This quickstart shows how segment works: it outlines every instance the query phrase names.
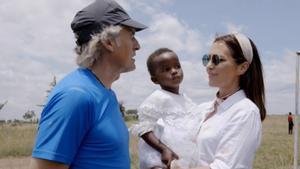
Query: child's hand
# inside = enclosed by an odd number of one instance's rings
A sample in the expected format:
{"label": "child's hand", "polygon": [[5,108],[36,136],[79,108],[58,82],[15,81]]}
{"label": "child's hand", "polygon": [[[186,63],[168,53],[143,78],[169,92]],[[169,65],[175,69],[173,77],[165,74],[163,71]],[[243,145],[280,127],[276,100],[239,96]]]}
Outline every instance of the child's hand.
{"label": "child's hand", "polygon": [[179,159],[178,155],[171,150],[172,149],[167,148],[163,149],[163,150],[161,154],[161,158],[162,162],[166,165],[168,169],[170,168],[170,163],[171,165],[172,160],[177,159]]}
{"label": "child's hand", "polygon": [[183,168],[178,164],[178,160],[174,160],[171,162],[170,169],[185,169]]}

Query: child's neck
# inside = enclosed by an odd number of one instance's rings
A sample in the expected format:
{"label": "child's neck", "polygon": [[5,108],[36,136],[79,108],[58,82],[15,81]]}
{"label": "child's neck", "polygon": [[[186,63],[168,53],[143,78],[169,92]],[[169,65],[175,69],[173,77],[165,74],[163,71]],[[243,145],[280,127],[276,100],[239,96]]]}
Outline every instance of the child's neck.
{"label": "child's neck", "polygon": [[162,89],[177,95],[179,95],[179,88],[173,88],[169,87],[161,86]]}

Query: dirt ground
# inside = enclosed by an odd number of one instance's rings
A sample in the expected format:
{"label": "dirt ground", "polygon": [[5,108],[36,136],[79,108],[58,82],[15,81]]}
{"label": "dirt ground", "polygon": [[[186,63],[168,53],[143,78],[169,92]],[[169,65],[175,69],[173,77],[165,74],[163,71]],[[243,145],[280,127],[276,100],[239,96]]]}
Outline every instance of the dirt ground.
{"label": "dirt ground", "polygon": [[28,169],[30,161],[30,157],[20,157],[16,158],[10,157],[11,158],[6,158],[0,159],[0,169]]}

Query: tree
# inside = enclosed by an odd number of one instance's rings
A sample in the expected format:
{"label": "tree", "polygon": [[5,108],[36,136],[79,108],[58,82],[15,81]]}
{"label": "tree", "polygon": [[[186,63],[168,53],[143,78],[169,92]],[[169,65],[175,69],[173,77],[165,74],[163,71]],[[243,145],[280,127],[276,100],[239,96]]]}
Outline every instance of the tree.
{"label": "tree", "polygon": [[125,116],[125,121],[137,120],[138,118],[138,114],[136,109],[128,109],[127,111],[126,109]]}
{"label": "tree", "polygon": [[8,101],[7,100],[3,103],[0,103],[0,110],[6,105]]}
{"label": "tree", "polygon": [[46,95],[47,98],[54,87],[55,87],[57,83],[55,74],[52,81],[49,85],[50,87],[47,91],[46,89],[47,95],[47,97]]}
{"label": "tree", "polygon": [[137,109],[130,109],[126,111],[126,114],[134,116],[137,116],[138,114]]}
{"label": "tree", "polygon": [[119,108],[123,118],[124,118],[125,114],[125,107],[123,101],[120,101],[119,104]]}
{"label": "tree", "polygon": [[34,110],[27,110],[29,111],[25,112],[23,116],[24,120],[26,120],[27,121],[28,119],[31,123],[32,121],[35,117],[36,116]]}
{"label": "tree", "polygon": [[[49,84],[49,89],[46,90],[47,95],[46,93],[46,99],[45,99],[46,101],[48,97],[52,90],[56,85],[57,83],[56,77],[54,74],[52,82]],[[46,104],[40,104],[36,106],[42,107],[46,106],[44,105]]]}

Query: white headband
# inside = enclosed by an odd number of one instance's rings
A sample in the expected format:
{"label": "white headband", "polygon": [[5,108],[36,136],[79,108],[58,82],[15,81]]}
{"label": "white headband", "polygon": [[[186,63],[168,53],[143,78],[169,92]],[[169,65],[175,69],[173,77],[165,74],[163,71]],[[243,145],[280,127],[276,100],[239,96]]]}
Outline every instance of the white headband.
{"label": "white headband", "polygon": [[249,63],[251,63],[253,58],[253,53],[251,44],[249,38],[244,35],[240,33],[235,33],[232,35],[234,35],[238,42],[242,50],[244,56]]}

